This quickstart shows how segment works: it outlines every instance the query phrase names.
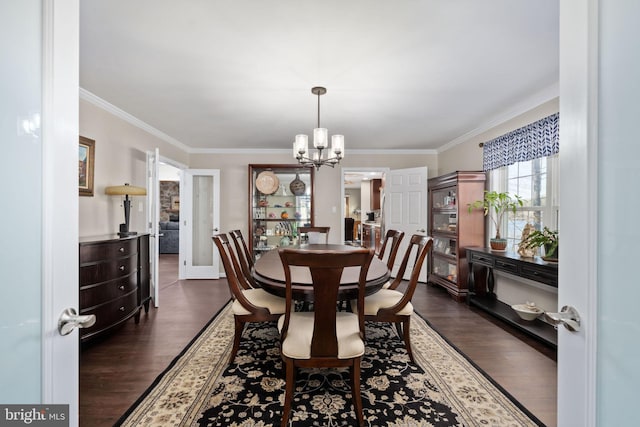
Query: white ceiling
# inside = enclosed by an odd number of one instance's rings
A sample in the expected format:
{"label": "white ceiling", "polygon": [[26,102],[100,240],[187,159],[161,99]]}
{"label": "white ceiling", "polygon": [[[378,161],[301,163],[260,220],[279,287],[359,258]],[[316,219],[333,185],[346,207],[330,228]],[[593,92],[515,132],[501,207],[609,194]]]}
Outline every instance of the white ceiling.
{"label": "white ceiling", "polygon": [[296,133],[310,134],[316,125],[317,99],[310,91],[312,86],[323,85],[329,90],[321,99],[321,125],[333,133],[344,134],[347,156],[350,149],[437,149],[557,96],[558,74],[559,0],[425,0],[403,1],[375,0],[346,1],[278,0],[184,0],[81,0],[80,37],[80,85],[85,90],[119,108],[192,149],[290,148]]}

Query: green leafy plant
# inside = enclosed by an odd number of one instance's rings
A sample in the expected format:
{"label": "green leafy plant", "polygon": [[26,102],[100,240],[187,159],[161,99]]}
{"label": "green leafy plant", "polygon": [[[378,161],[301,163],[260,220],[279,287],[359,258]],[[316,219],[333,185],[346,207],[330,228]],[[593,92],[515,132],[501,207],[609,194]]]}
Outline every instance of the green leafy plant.
{"label": "green leafy plant", "polygon": [[515,195],[511,196],[508,192],[485,191],[483,200],[478,200],[472,203],[468,204],[468,208],[469,212],[475,209],[483,208],[485,216],[489,215],[496,229],[495,239],[501,239],[500,229],[503,222],[504,214],[509,211],[515,214],[516,208],[523,205],[523,201],[519,195]]}
{"label": "green leafy plant", "polygon": [[552,258],[557,258],[557,250],[559,245],[558,232],[557,230],[553,231],[546,226],[541,230],[535,230],[528,235],[521,244],[524,247],[530,249],[540,247],[545,247],[545,257]]}

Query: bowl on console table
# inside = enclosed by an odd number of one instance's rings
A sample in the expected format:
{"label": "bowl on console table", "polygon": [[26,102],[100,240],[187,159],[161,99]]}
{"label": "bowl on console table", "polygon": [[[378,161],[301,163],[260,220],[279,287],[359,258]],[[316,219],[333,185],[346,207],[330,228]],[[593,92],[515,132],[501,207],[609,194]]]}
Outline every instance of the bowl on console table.
{"label": "bowl on console table", "polygon": [[532,321],[539,317],[544,311],[533,303],[528,302],[525,304],[517,304],[510,306],[518,315],[522,319],[528,321]]}

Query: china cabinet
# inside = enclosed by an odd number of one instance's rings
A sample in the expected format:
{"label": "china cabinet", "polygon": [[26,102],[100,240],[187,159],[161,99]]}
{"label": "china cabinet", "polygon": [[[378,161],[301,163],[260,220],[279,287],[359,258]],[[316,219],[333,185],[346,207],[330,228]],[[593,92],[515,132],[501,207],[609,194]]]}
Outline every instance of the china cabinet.
{"label": "china cabinet", "polygon": [[477,246],[485,246],[485,219],[481,210],[476,210],[468,213],[467,204],[482,198],[485,186],[485,174],[481,172],[465,172],[459,171],[438,177],[429,179],[428,183],[429,195],[429,233],[433,238],[433,244],[428,265],[428,282],[444,287],[455,300],[462,301],[467,297],[467,275],[468,267],[466,258],[465,247]]}
{"label": "china cabinet", "polygon": [[248,173],[249,179],[249,204],[248,244],[252,251],[254,259],[258,259],[264,252],[277,247],[291,245],[297,243],[299,236],[297,230],[298,226],[314,226],[313,194],[314,186],[314,168],[296,165],[257,164],[250,164]]}

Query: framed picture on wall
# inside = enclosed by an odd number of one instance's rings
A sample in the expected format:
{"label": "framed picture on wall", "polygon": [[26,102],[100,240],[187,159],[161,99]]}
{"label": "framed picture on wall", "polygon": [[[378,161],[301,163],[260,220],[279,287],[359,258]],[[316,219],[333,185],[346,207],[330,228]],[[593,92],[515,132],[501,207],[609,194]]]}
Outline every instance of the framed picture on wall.
{"label": "framed picture on wall", "polygon": [[94,169],[95,147],[95,141],[85,137],[81,136],[79,138],[79,161],[78,166],[79,188],[79,196],[94,196]]}

